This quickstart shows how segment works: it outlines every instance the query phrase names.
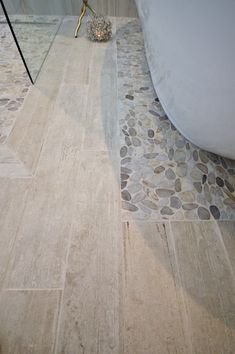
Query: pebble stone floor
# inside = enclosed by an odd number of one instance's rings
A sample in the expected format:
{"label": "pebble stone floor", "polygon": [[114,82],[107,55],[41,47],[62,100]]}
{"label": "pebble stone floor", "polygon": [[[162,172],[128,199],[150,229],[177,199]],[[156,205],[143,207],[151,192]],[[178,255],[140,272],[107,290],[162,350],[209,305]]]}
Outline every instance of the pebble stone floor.
{"label": "pebble stone floor", "polygon": [[121,146],[120,152],[121,178],[122,216],[123,220],[133,219],[160,220],[164,219],[179,220],[202,220],[217,219],[230,220],[235,219],[235,162],[201,150],[182,136],[168,119],[160,104],[153,87],[145,54],[143,36],[140,24],[138,20],[125,21],[124,19],[120,21],[117,33],[118,73],[118,91]]}
{"label": "pebble stone floor", "polygon": [[[4,143],[9,135],[15,122],[17,112],[21,108],[25,98],[30,88],[31,84],[10,31],[9,27],[4,17],[0,15],[0,144]],[[53,16],[29,16],[17,15],[11,16],[11,20],[20,45],[33,78],[35,78],[40,70],[42,63],[48,52],[54,37],[60,24],[61,18]]]}

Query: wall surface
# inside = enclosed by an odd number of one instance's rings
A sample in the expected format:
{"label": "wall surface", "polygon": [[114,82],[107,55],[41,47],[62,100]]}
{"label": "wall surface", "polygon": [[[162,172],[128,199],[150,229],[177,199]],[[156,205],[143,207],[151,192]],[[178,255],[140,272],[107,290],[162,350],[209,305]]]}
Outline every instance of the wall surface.
{"label": "wall surface", "polygon": [[[6,7],[10,14],[21,13],[25,14],[48,15],[78,15],[80,11],[81,5],[81,0],[27,0],[5,0],[4,2]],[[135,0],[90,0],[90,4],[99,13],[112,16],[135,17],[137,16],[137,13],[135,4]]]}

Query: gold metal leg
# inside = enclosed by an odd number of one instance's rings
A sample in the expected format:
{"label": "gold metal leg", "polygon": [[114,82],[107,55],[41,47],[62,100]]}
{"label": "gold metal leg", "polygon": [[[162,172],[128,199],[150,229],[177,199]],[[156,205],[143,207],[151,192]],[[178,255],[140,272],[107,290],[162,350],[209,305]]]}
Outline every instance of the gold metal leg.
{"label": "gold metal leg", "polygon": [[77,38],[79,30],[81,26],[82,20],[85,15],[87,8],[95,15],[96,14],[95,12],[88,3],[88,0],[83,0],[83,4],[82,7],[78,21],[77,26],[75,32],[75,38]]}
{"label": "gold metal leg", "polygon": [[86,12],[86,5],[83,3],[82,9],[78,20],[77,26],[75,32],[75,38],[77,38],[79,30],[80,29],[82,20]]}

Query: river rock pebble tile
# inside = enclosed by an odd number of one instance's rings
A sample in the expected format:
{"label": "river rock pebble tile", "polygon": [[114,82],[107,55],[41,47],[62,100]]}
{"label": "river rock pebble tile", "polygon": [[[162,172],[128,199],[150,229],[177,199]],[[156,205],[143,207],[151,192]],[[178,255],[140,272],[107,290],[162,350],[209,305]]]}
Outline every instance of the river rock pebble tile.
{"label": "river rock pebble tile", "polygon": [[21,107],[30,87],[30,83],[26,72],[18,52],[7,24],[3,22],[0,22],[0,96],[0,143],[4,143],[10,132],[15,122],[15,114]]}
{"label": "river rock pebble tile", "polygon": [[138,19],[122,19],[118,20],[116,37],[117,43],[118,85],[118,104],[121,142],[120,155],[122,183],[122,219],[160,220],[166,219],[173,220],[190,220],[235,219],[235,162],[202,150],[183,137],[181,133],[176,129],[167,117],[154,90],[145,54],[142,30]]}

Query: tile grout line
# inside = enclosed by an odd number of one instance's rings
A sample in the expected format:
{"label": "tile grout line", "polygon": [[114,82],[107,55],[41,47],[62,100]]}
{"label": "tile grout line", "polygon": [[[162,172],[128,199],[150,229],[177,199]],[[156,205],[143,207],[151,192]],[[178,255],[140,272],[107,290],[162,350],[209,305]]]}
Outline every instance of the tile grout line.
{"label": "tile grout line", "polygon": [[14,292],[21,291],[21,292],[25,291],[29,292],[32,291],[33,293],[33,291],[37,292],[44,291],[61,291],[64,289],[62,288],[5,288],[1,290],[4,292]]}
{"label": "tile grout line", "polygon": [[[123,217],[122,222],[124,223],[130,221],[132,221],[144,223],[155,223],[174,222],[178,223],[182,222],[191,223],[193,222],[198,223],[209,223],[215,221],[225,222],[229,222],[233,223],[235,221],[232,219],[222,219],[218,220],[212,219],[208,220],[192,219],[184,219],[180,220],[168,219],[140,219],[132,218],[124,219]],[[125,209],[121,209],[122,211]]]}
{"label": "tile grout line", "polygon": [[123,238],[122,221],[121,214],[122,210],[121,187],[121,180],[120,175],[121,171],[120,150],[121,146],[120,135],[119,110],[119,101],[118,97],[119,93],[118,86],[118,49],[117,42],[118,20],[115,16],[116,33],[115,31],[115,53],[116,75],[116,105],[117,127],[117,142],[116,147],[118,175],[117,177],[118,191],[119,220],[120,234],[120,244],[118,245],[119,249],[118,254],[119,259],[118,260],[119,274],[118,278],[119,288],[119,341],[119,347],[120,353],[124,353],[125,348],[124,347],[124,300],[123,293],[124,295],[123,272]]}

